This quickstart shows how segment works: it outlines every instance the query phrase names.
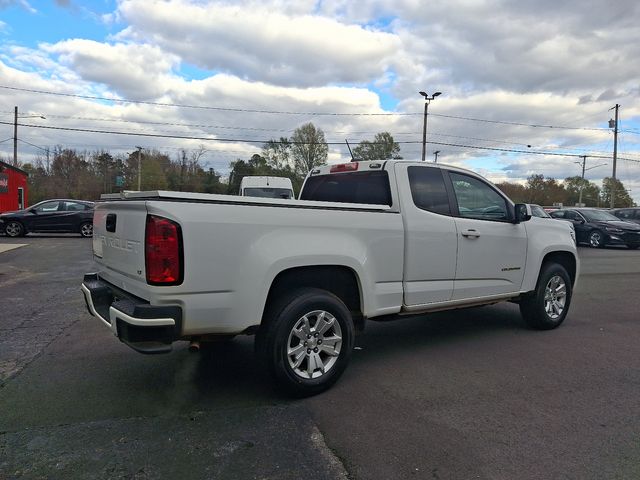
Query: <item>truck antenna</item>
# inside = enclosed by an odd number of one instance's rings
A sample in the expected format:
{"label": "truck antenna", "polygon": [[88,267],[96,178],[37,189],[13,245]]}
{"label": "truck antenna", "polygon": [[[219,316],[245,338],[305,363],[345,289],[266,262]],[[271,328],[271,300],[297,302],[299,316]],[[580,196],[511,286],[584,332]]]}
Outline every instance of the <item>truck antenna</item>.
{"label": "truck antenna", "polygon": [[351,161],[356,161],[356,159],[354,157],[348,141],[349,140],[345,139],[346,144],[349,150],[351,157]]}

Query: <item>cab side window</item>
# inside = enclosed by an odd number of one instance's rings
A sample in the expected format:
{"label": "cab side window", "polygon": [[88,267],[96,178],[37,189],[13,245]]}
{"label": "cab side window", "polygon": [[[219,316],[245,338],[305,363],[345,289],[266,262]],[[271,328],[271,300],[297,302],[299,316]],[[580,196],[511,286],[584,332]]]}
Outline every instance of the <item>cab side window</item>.
{"label": "cab side window", "polygon": [[453,172],[449,172],[458,205],[459,212],[459,216],[469,218],[498,221],[508,221],[509,217],[506,200],[495,190],[489,185],[480,180],[470,176]]}
{"label": "cab side window", "polygon": [[411,192],[414,204],[421,209],[440,214],[447,215],[451,215],[449,201],[441,169],[432,167],[426,167],[412,166],[408,168],[408,174]]}

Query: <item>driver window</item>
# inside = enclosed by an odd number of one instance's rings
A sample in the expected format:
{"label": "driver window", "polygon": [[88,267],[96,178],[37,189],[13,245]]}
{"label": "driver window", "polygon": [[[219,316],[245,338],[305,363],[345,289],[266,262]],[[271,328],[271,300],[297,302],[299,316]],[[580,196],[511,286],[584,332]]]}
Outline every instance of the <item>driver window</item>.
{"label": "driver window", "polygon": [[58,211],[59,203],[60,202],[46,202],[46,203],[40,205],[40,206],[36,207],[36,211],[39,213],[47,213],[54,212]]}
{"label": "driver window", "polygon": [[579,216],[576,212],[572,211],[566,211],[565,218],[574,221],[579,221],[581,220]]}
{"label": "driver window", "polygon": [[463,217],[499,221],[505,221],[509,219],[507,207],[505,199],[496,191],[487,184],[473,177],[453,172],[449,172],[459,209],[459,216]]}

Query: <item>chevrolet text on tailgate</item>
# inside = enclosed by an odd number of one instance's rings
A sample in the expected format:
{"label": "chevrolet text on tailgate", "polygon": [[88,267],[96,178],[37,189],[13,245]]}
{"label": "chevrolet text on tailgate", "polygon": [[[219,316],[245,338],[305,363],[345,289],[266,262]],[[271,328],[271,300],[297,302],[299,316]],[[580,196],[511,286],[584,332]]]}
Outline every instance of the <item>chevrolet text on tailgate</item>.
{"label": "chevrolet text on tailgate", "polygon": [[378,161],[325,166],[309,172],[298,200],[291,200],[159,191],[112,195],[95,207],[93,249],[98,271],[85,276],[82,289],[89,310],[122,341],[141,353],[166,353],[177,340],[191,341],[194,348],[202,342],[247,334],[255,335],[256,349],[279,387],[294,395],[312,395],[329,388],[340,376],[350,360],[355,332],[363,328],[365,321],[508,301],[518,303],[526,324],[535,329],[554,329],[566,319],[579,270],[573,225],[532,217],[529,205],[512,203],[500,190],[478,175],[456,167],[408,161]]}

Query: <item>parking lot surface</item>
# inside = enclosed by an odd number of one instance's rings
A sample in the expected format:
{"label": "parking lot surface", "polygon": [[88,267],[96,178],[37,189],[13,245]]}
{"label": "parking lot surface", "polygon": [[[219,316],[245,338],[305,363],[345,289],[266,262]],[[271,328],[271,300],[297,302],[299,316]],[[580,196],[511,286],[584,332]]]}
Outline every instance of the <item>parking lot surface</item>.
{"label": "parking lot surface", "polygon": [[515,304],[461,310],[386,323],[368,322],[365,332],[358,337],[352,362],[339,383],[321,396],[296,401],[279,396],[255,361],[251,337],[209,347],[197,354],[188,353],[186,342],[167,355],[143,356],[129,349],[87,313],[78,287],[84,273],[92,271],[91,241],[74,236],[31,236],[16,240],[0,237],[0,246],[26,244],[0,255],[0,478],[55,478],[388,479],[640,479],[640,252],[617,248],[599,250],[579,248],[583,269],[568,318],[558,330],[543,332],[526,329]]}

